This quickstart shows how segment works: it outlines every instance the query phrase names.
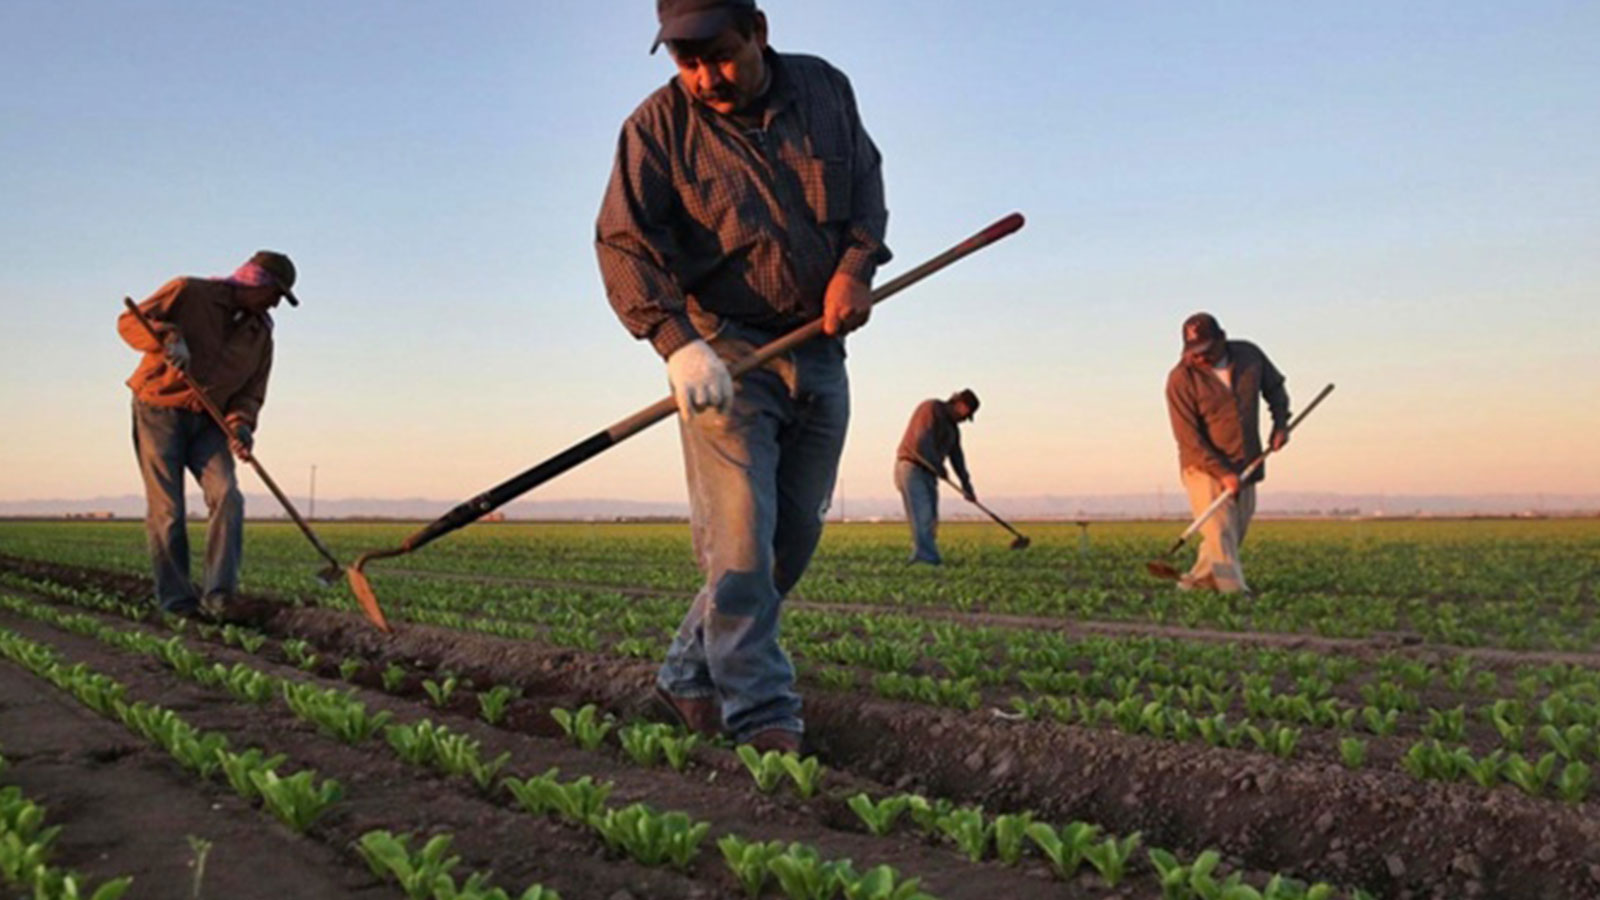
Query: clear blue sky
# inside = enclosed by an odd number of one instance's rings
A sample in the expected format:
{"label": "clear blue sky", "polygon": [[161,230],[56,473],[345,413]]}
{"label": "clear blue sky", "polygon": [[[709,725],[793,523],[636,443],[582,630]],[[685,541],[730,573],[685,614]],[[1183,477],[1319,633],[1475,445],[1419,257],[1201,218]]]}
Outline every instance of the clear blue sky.
{"label": "clear blue sky", "polygon": [[[895,274],[1016,208],[1030,218],[1025,231],[891,301],[851,343],[856,416],[842,471],[847,496],[889,495],[892,449],[915,402],[971,385],[985,404],[965,438],[979,492],[992,495],[1176,490],[1175,457],[1160,392],[1185,314],[1204,308],[1269,351],[1302,401],[1330,380],[1340,386],[1274,471],[1273,488],[1399,492],[1600,491],[1600,102],[1600,4],[1585,2],[1114,3],[767,0],[775,47],[822,54],[852,76],[867,124],[885,156]],[[7,312],[0,363],[0,500],[137,493],[123,381],[137,361],[113,330],[123,294],[142,298],[174,274],[222,275],[262,246],[289,252],[300,266],[303,307],[279,311],[277,359],[258,450],[281,482],[298,485],[314,463],[324,497],[468,497],[664,394],[661,362],[622,330],[604,300],[592,252],[592,226],[621,119],[673,71],[664,54],[648,56],[655,6],[643,0],[442,3],[8,0],[0,9],[0,298]],[[666,424],[541,490],[538,497],[682,498],[675,428]]]}

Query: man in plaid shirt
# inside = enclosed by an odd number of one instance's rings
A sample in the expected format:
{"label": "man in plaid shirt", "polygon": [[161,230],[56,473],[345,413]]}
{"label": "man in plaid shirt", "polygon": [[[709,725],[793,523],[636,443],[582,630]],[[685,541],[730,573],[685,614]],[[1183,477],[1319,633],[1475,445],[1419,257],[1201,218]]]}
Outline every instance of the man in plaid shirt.
{"label": "man in plaid shirt", "polygon": [[[644,101],[622,126],[615,164],[597,221],[596,250],[609,301],[631,335],[648,341],[665,360],[679,411],[695,551],[706,579],[677,633],[657,679],[656,697],[679,721],[704,734],[725,730],[759,749],[799,750],[803,726],[792,664],[777,642],[781,600],[802,575],[815,549],[835,480],[850,410],[843,335],[867,322],[871,306],[870,284],[878,266],[889,260],[880,155],[861,122],[845,75],[816,57],[777,53],[768,47],[766,18],[752,0],[657,0],[660,28],[653,48],[666,43],[679,72]],[[732,384],[726,362],[820,316],[826,334]]]}

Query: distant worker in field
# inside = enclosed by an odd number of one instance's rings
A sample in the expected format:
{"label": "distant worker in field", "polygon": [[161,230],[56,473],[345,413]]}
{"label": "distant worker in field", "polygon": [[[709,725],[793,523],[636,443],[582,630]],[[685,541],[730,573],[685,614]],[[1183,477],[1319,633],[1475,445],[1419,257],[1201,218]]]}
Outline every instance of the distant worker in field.
{"label": "distant worker in field", "polygon": [[979,406],[978,396],[971,389],[963,389],[944,401],[929,399],[919,404],[913,413],[897,450],[895,469],[895,484],[901,495],[913,538],[913,552],[909,562],[939,565],[943,562],[936,543],[938,511],[939,480],[949,478],[945,465],[947,459],[956,472],[964,498],[974,503],[976,499],[960,442],[959,424],[972,419]]}
{"label": "distant worker in field", "polygon": [[[163,339],[155,343],[130,310],[117,320],[122,339],[144,355],[127,384],[132,389],[133,442],[147,497],[146,533],[154,570],[156,599],[161,609],[174,614],[228,619],[238,585],[241,559],[244,505],[236,480],[233,455],[248,461],[274,355],[271,311],[283,298],[298,306],[294,293],[295,267],[286,255],[260,250],[227,278],[175,277],[139,305]],[[185,470],[197,477],[209,514],[203,581],[199,589],[191,582],[185,503]],[[231,433],[225,433],[209,416],[178,370],[203,387],[224,416]]]}
{"label": "distant worker in field", "polygon": [[1290,412],[1285,379],[1259,347],[1247,341],[1230,340],[1213,315],[1196,312],[1182,324],[1183,354],[1167,379],[1166,396],[1172,427],[1178,445],[1181,474],[1194,515],[1198,516],[1225,490],[1235,497],[1201,526],[1202,543],[1194,566],[1178,580],[1180,589],[1202,588],[1227,592],[1249,591],[1238,555],[1256,505],[1255,484],[1264,478],[1265,466],[1258,468],[1247,484],[1240,484],[1239,474],[1262,453],[1258,422],[1260,402],[1265,399],[1273,419],[1270,446],[1275,452],[1288,443]]}
{"label": "distant worker in field", "polygon": [[[648,340],[663,358],[678,407],[695,551],[706,579],[675,636],[657,678],[656,702],[675,718],[700,733],[727,732],[758,749],[798,750],[804,728],[793,666],[778,642],[780,606],[814,555],[831,495],[848,424],[849,398],[843,335],[868,321],[875,269],[889,259],[880,154],[863,127],[848,78],[820,58],[776,52],[768,46],[768,21],[752,0],[657,0],[659,32],[677,67],[677,76],[648,97],[622,125],[613,171],[597,221],[597,255],[610,303],[633,337]],[[826,334],[732,384],[727,362],[820,316]]]}

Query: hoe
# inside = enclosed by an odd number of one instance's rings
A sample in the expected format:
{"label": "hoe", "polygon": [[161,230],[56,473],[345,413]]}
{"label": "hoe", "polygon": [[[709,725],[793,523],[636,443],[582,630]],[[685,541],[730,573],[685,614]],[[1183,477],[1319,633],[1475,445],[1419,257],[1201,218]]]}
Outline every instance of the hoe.
{"label": "hoe", "polygon": [[[252,451],[248,461],[263,482],[320,555],[328,562],[327,566],[317,572],[316,577],[325,585],[330,585],[339,580],[343,567],[313,531],[288,498],[281,490]],[[208,415],[225,434],[231,435],[223,414],[203,387],[182,369],[177,369],[179,376],[198,398]],[[161,338],[148,318],[131,298],[125,297],[125,304],[153,340],[161,344]],[[374,607],[366,612],[381,621],[381,612]]]}
{"label": "hoe", "polygon": [[[676,412],[675,398],[668,396],[599,432],[476,497],[462,503],[443,516],[406,538],[397,548],[367,551],[359,556],[347,573],[350,585],[369,620],[382,631],[390,631],[364,568],[368,562],[410,553],[448,533],[465,526],[515,498],[590,459]],[[949,265],[1005,237],[1021,228],[1025,221],[1020,213],[1012,213],[948,250],[873,290],[872,302],[876,304]],[[761,347],[730,366],[730,374],[736,379],[822,333],[822,322],[819,318]]]}
{"label": "hoe", "polygon": [[[1020,532],[981,502],[974,498],[969,500],[998,524],[1014,536],[1009,548],[1015,550],[1025,549],[1031,545],[1031,540]],[[966,497],[960,486],[946,475],[941,474],[941,479]]]}
{"label": "hoe", "polygon": [[[1154,576],[1169,580],[1177,580],[1182,576],[1171,562],[1171,558],[1204,523],[1235,494],[1231,491],[1224,491],[1190,524],[1173,544],[1160,556],[1147,562],[1147,570]],[[1286,431],[1292,432],[1304,419],[1334,388],[1334,384],[1328,384],[1316,396],[1306,408],[1288,424]],[[1239,475],[1240,482],[1244,483],[1264,462],[1273,451],[1269,448],[1252,461]]]}

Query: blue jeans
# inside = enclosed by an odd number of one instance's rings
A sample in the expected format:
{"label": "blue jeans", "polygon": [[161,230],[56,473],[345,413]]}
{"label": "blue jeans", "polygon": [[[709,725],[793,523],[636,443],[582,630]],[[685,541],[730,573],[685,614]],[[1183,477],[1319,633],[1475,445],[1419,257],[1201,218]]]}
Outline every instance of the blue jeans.
{"label": "blue jeans", "polygon": [[923,467],[907,460],[898,460],[895,469],[895,483],[902,496],[907,519],[913,535],[913,553],[909,561],[939,565],[942,561],[936,542],[939,485],[935,476]]}
{"label": "blue jeans", "polygon": [[[801,701],[794,689],[794,667],[778,643],[781,601],[802,575],[817,546],[834,485],[849,418],[849,391],[842,343],[820,337],[741,379],[730,412],[703,411],[679,423],[689,492],[694,550],[706,579],[677,631],[658,675],[659,686],[675,696],[719,699],[724,724],[739,741],[772,727],[802,733]],[[772,336],[728,324],[711,343],[727,359]]]}
{"label": "blue jeans", "polygon": [[230,595],[237,590],[241,556],[244,504],[236,482],[234,463],[225,434],[206,414],[182,409],[150,406],[135,400],[133,404],[133,441],[147,497],[146,530],[148,547],[154,568],[156,601],[164,611],[179,612],[194,609],[199,600],[190,579],[189,552],[185,505],[184,471],[192,472],[200,484],[209,513],[203,589],[204,595]]}

